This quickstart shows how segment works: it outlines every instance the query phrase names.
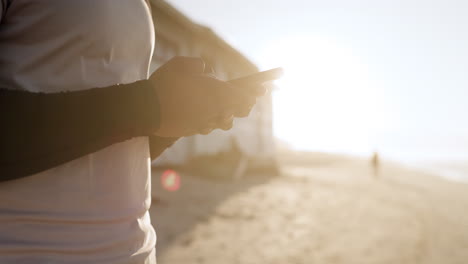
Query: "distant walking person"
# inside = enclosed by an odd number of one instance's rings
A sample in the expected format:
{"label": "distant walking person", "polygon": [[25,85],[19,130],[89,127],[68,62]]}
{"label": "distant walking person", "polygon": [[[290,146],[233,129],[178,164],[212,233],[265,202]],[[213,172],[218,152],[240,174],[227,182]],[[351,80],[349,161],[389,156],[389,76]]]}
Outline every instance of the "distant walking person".
{"label": "distant walking person", "polygon": [[377,151],[375,151],[372,156],[371,159],[371,164],[373,175],[374,178],[377,179],[379,178],[379,165],[380,167],[379,155]]}

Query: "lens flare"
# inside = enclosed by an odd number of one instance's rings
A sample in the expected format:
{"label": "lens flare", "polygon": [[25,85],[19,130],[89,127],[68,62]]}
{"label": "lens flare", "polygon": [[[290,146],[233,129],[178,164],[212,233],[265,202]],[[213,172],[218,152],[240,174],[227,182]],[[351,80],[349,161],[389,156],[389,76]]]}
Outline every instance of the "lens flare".
{"label": "lens flare", "polygon": [[181,179],[179,175],[176,171],[172,170],[169,169],[169,170],[164,171],[161,177],[161,184],[165,190],[166,189],[168,191],[172,191],[170,192],[176,191],[180,188],[181,180]]}

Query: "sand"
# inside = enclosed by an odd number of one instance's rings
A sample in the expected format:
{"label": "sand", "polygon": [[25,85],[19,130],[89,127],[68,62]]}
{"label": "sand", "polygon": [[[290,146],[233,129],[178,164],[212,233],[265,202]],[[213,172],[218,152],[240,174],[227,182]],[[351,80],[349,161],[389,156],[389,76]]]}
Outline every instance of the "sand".
{"label": "sand", "polygon": [[182,172],[182,188],[176,192],[164,191],[158,183],[159,170],[153,172],[155,198],[150,213],[158,235],[158,264],[201,263],[221,263],[225,264],[244,263],[325,263],[329,264],[348,263],[438,263],[442,264],[459,263],[468,263],[468,185],[447,181],[441,178],[389,164],[384,165],[378,178],[373,177],[366,161],[349,158],[338,158],[316,155],[297,163],[295,158],[283,163],[281,175],[274,177],[267,175],[246,175],[238,180],[216,180],[191,176]]}

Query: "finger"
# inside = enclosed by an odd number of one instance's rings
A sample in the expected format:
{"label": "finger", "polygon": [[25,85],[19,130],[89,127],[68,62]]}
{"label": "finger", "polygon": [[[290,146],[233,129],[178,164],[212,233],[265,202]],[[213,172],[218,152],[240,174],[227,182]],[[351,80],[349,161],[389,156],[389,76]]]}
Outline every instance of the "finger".
{"label": "finger", "polygon": [[225,109],[218,117],[217,122],[220,123],[226,122],[231,120],[234,116],[234,110],[232,109]]}
{"label": "finger", "polygon": [[234,113],[233,113],[228,116],[220,116],[213,118],[211,118],[209,122],[208,121],[206,127],[216,128],[220,128],[221,125],[227,123],[231,122],[232,121],[234,117]]}
{"label": "finger", "polygon": [[190,129],[189,131],[188,129],[184,135],[185,137],[190,136],[191,136],[195,135],[199,133],[198,131],[194,129]]}
{"label": "finger", "polygon": [[249,85],[241,87],[237,87],[239,90],[248,95],[259,97],[265,95],[267,91],[267,89],[265,85],[260,84],[257,84],[253,85]]}
{"label": "finger", "polygon": [[169,61],[165,64],[162,67],[166,70],[184,73],[197,74],[203,74],[205,70],[205,63],[202,58],[196,57],[190,57],[176,56]]}
{"label": "finger", "polygon": [[[217,118],[214,118],[209,121],[205,127],[210,128],[213,130],[216,129],[228,130],[232,128],[233,124],[234,117],[233,113],[229,113],[231,114],[226,114]],[[207,129],[201,129],[206,131],[203,132],[207,132],[209,130]]]}
{"label": "finger", "polygon": [[234,109],[236,110],[234,114],[235,117],[247,117],[250,113],[256,102],[256,98],[254,97],[249,97],[245,100],[244,104],[239,105]]}
{"label": "finger", "polygon": [[219,100],[223,105],[224,113],[232,113],[237,110],[238,107],[242,105],[255,104],[255,97],[251,95],[247,94],[236,87],[227,83],[230,85],[225,87],[225,89],[218,89],[218,96]]}
{"label": "finger", "polygon": [[226,131],[231,129],[233,127],[233,123],[234,119],[232,118],[228,120],[226,120],[220,124],[219,128]]}
{"label": "finger", "polygon": [[213,100],[214,105],[210,105],[209,108],[213,107],[213,111],[209,117],[211,119],[217,119],[225,113],[230,111],[232,114],[232,106],[239,104],[239,100],[233,100],[232,92],[233,87],[230,83],[208,76],[197,76],[201,80],[196,81],[199,85],[203,87],[203,91],[206,95],[211,97],[214,101]]}
{"label": "finger", "polygon": [[267,90],[267,89],[264,85],[261,85],[254,87],[252,93],[256,96],[258,97],[263,96],[266,94]]}
{"label": "finger", "polygon": [[242,117],[247,117],[249,116],[251,111],[253,107],[244,107],[246,108],[242,108],[235,112],[235,117],[244,118]]}
{"label": "finger", "polygon": [[257,98],[256,96],[251,94],[247,94],[241,91],[235,87],[231,87],[221,91],[219,97],[220,95],[220,102],[224,102],[223,106],[225,113],[232,113],[236,117],[244,117],[248,116],[256,102]]}
{"label": "finger", "polygon": [[216,91],[223,91],[223,89],[227,89],[231,90],[235,87],[234,86],[228,82],[218,79],[216,77],[209,75],[202,73],[204,74],[196,75],[192,76],[193,80],[193,82],[197,84],[198,86],[202,87]]}
{"label": "finger", "polygon": [[205,128],[201,130],[200,129],[200,134],[205,135],[209,134],[210,133],[215,129],[212,128]]}
{"label": "finger", "polygon": [[245,86],[241,87],[237,86],[234,86],[226,95],[231,103],[230,105],[237,105],[250,106],[255,104],[256,102],[256,97],[259,97],[265,95],[267,91],[268,91],[267,86],[261,84],[257,84],[255,85]]}

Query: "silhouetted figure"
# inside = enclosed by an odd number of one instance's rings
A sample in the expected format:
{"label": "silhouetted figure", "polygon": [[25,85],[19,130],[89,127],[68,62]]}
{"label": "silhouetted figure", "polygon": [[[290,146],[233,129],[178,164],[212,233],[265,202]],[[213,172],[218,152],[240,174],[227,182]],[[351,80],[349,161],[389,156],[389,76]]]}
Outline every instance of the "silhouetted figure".
{"label": "silhouetted figure", "polygon": [[373,176],[376,179],[380,178],[379,177],[379,167],[380,165],[379,156],[378,152],[374,152],[371,158],[371,164]]}

